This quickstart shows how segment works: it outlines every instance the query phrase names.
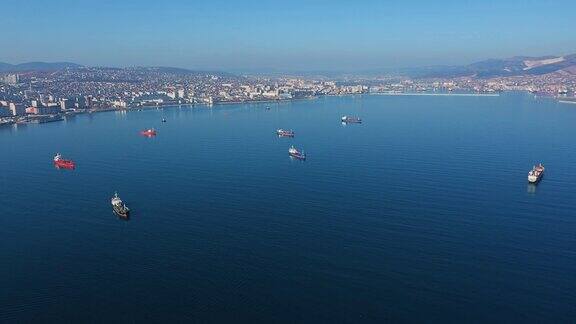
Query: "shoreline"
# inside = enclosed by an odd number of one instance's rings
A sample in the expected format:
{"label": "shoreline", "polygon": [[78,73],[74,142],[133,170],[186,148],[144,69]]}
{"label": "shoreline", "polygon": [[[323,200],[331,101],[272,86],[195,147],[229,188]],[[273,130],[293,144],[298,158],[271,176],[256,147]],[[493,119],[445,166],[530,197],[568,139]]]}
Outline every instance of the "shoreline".
{"label": "shoreline", "polygon": [[[310,97],[279,100],[238,101],[218,102],[212,104],[204,103],[195,103],[173,104],[134,107],[121,109],[111,108],[64,113],[60,114],[65,120],[69,117],[71,118],[80,115],[109,112],[131,112],[156,109],[156,110],[168,108],[183,107],[189,108],[202,107],[212,109],[216,106],[222,106],[240,104],[254,105],[265,104],[272,104],[289,103],[295,101],[312,100],[316,100],[323,97],[335,97],[372,96],[434,96],[447,97],[451,96],[456,97],[499,97],[501,93],[427,93],[407,92],[403,93],[387,92],[378,93],[373,93],[340,94],[338,95],[327,94]],[[12,121],[12,123],[2,123],[0,126],[16,126],[20,124],[31,124],[27,122]],[[557,100],[559,103],[576,104],[576,101]]]}
{"label": "shoreline", "polygon": [[393,93],[384,92],[382,93],[369,93],[369,95],[390,96],[451,96],[472,97],[498,97],[501,95],[498,93]]}
{"label": "shoreline", "polygon": [[[241,104],[264,104],[283,103],[295,101],[311,100],[315,100],[320,97],[323,97],[321,96],[314,96],[316,97],[294,98],[290,99],[274,100],[269,100],[247,101],[229,101],[213,103],[212,106],[220,105]],[[203,105],[210,106],[209,104],[200,104],[198,105]]]}

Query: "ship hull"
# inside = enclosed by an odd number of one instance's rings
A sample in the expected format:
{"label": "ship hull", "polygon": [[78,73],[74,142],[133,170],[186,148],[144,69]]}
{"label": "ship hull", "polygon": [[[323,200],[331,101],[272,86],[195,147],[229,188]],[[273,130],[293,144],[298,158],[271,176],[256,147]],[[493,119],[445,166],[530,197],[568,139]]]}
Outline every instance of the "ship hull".
{"label": "ship hull", "polygon": [[341,119],[342,123],[347,124],[358,124],[362,123],[362,119],[357,117],[350,117],[346,116],[342,118]]}
{"label": "ship hull", "polygon": [[65,160],[61,160],[59,161],[55,161],[54,164],[57,168],[70,169],[75,169],[75,165],[74,162]]}
{"label": "ship hull", "polygon": [[293,158],[300,160],[306,160],[306,155],[297,154],[291,153],[288,154]]}
{"label": "ship hull", "polygon": [[129,210],[125,210],[121,208],[114,206],[113,209],[114,214],[115,214],[120,217],[125,219],[129,218],[130,211]]}
{"label": "ship hull", "polygon": [[283,130],[279,129],[281,130],[277,130],[276,134],[280,137],[294,137],[294,132],[290,130]]}
{"label": "ship hull", "polygon": [[540,182],[543,176],[543,173],[538,176],[528,176],[528,182],[531,183],[535,184],[536,183]]}
{"label": "ship hull", "polygon": [[142,131],[139,133],[143,136],[148,137],[152,137],[157,135],[157,132],[154,130],[144,130],[146,131]]}

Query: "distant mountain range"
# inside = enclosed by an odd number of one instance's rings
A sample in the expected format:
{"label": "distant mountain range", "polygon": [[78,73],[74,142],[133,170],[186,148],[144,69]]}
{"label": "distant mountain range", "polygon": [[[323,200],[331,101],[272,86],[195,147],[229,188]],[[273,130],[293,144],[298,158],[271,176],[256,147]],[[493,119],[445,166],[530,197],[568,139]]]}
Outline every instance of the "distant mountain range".
{"label": "distant mountain range", "polygon": [[[466,65],[452,66],[433,66],[412,68],[390,69],[375,70],[356,73],[346,73],[350,75],[389,75],[393,74],[419,78],[444,78],[468,76],[486,78],[507,76],[540,75],[556,72],[576,74],[576,54],[561,56],[546,56],[538,57],[518,56],[502,59],[491,59]],[[14,65],[0,62],[0,72],[50,71],[60,70],[67,68],[79,68],[84,66],[68,62],[56,62],[52,63],[42,62],[28,62]],[[146,69],[153,69],[165,72],[179,74],[203,74],[212,73],[222,75],[233,75],[228,73],[189,70],[184,68],[162,67],[150,67]],[[339,75],[341,72],[318,72],[317,75]],[[309,72],[297,74],[311,74]]]}
{"label": "distant mountain range", "polygon": [[67,62],[56,62],[52,63],[42,62],[30,62],[18,64],[11,64],[0,62],[0,72],[14,72],[37,71],[52,71],[59,70],[67,68],[78,68],[83,66],[78,64]]}
{"label": "distant mountain range", "polygon": [[[67,62],[30,62],[18,64],[11,64],[0,62],[0,73],[39,71],[54,71],[68,69],[81,68],[85,66],[79,64]],[[191,70],[183,68],[171,67],[134,67],[137,69],[144,69],[152,71],[156,71],[165,73],[180,74],[187,74],[202,75],[211,74],[221,76],[229,76],[234,75],[229,73],[216,71],[209,71]],[[117,68],[108,68],[111,69],[119,69]]]}
{"label": "distant mountain range", "polygon": [[449,77],[472,76],[481,78],[485,78],[509,76],[536,75],[541,75],[556,72],[562,72],[572,74],[576,74],[576,54],[562,56],[549,56],[535,57],[519,56],[503,59],[491,59],[467,65],[457,66],[435,66],[419,68],[412,68],[400,69],[398,73],[414,77]]}
{"label": "distant mountain range", "polygon": [[183,68],[158,66],[159,67],[138,67],[144,69],[154,70],[165,73],[177,74],[192,75],[206,75],[227,76],[237,76],[232,73],[218,71],[208,70],[192,70]]}

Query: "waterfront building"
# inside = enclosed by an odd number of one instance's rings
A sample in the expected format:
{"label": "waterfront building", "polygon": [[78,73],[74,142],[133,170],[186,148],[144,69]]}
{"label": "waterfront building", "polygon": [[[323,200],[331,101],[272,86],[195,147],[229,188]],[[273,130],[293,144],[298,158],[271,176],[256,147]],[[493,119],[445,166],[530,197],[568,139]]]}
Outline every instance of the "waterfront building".
{"label": "waterfront building", "polygon": [[9,108],[13,116],[25,115],[26,112],[25,107],[23,104],[10,103]]}
{"label": "waterfront building", "polygon": [[75,108],[74,102],[72,100],[68,99],[61,99],[60,102],[60,109],[63,111],[69,110],[70,109]]}
{"label": "waterfront building", "polygon": [[127,107],[127,103],[125,101],[121,100],[115,100],[117,101],[113,101],[112,104],[115,108],[125,108]]}
{"label": "waterfront building", "polygon": [[62,111],[58,105],[48,105],[50,106],[46,106],[38,107],[36,108],[37,114],[43,115],[58,114]]}

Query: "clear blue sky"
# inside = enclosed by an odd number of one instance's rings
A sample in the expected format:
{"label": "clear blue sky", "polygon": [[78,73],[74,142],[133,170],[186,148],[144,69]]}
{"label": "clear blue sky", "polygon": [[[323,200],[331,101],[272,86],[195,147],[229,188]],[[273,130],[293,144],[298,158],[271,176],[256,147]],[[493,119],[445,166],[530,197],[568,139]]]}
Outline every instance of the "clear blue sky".
{"label": "clear blue sky", "polygon": [[374,68],[466,63],[487,58],[520,55],[566,54],[576,52],[576,1],[491,0],[434,0],[374,1],[370,0],[342,1],[288,0],[246,1],[122,0],[88,1],[80,0],[3,0],[0,4],[0,62],[17,63],[28,61],[70,61],[88,65],[126,66],[139,65],[158,65],[205,69],[234,70],[272,69],[283,70],[357,70]]}

